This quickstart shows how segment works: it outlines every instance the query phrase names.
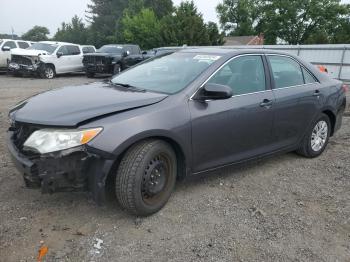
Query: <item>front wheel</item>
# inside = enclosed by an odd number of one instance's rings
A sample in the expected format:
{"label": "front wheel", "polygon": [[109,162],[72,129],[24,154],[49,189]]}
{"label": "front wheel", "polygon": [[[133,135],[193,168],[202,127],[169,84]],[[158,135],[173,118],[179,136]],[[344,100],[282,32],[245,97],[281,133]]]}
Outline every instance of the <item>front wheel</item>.
{"label": "front wheel", "polygon": [[53,79],[55,76],[55,70],[53,66],[51,65],[45,65],[41,74],[41,77],[44,78],[49,79]]}
{"label": "front wheel", "polygon": [[157,212],[165,205],[170,197],[175,185],[177,172],[177,165],[176,156],[171,146],[166,142],[159,140],[146,140],[131,147],[124,156],[118,168],[116,179],[116,196],[121,206],[131,213],[140,216],[146,216]]}
{"label": "front wheel", "polygon": [[119,64],[115,64],[113,68],[113,75],[117,75],[118,74],[121,72],[121,65]]}
{"label": "front wheel", "polygon": [[331,129],[331,124],[328,116],[322,113],[320,116],[314,123],[304,138],[297,152],[299,154],[306,157],[313,158],[318,156],[322,154],[326,147],[328,143],[330,135]]}

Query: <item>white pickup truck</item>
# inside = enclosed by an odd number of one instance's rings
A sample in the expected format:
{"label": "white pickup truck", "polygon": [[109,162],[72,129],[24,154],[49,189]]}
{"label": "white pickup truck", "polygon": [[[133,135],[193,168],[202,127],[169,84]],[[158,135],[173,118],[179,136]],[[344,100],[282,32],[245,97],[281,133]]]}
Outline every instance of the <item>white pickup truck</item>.
{"label": "white pickup truck", "polygon": [[12,50],[11,59],[8,66],[8,71],[17,75],[26,74],[36,74],[44,78],[51,79],[60,74],[79,72],[83,72],[83,63],[82,65],[83,54],[82,47],[79,45],[69,43],[50,41],[44,41],[33,44],[32,46],[25,50],[16,49]]}
{"label": "white pickup truck", "polygon": [[0,69],[2,70],[6,70],[8,65],[8,61],[10,60],[11,54],[11,50],[16,48],[25,49],[29,47],[32,43],[28,41],[21,40],[5,39],[0,39]]}

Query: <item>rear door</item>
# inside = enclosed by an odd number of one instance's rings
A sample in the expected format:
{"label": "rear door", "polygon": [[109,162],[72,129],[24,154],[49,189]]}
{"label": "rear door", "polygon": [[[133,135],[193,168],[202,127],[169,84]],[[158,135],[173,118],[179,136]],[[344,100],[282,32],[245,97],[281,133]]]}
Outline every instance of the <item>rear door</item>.
{"label": "rear door", "polygon": [[236,162],[256,156],[268,152],[272,141],[273,106],[274,99],[270,84],[269,76],[266,72],[267,65],[262,55],[243,55],[232,59],[213,75],[207,82],[230,86],[234,94],[230,99],[222,100],[213,100],[201,102],[190,100],[189,104],[192,118],[192,135],[193,157],[194,162],[193,166],[194,172],[198,172],[219,166]]}
{"label": "rear door", "polygon": [[83,55],[80,47],[76,45],[69,45],[67,46],[70,58],[70,63],[69,68],[70,72],[78,72],[83,70],[83,65],[82,61],[83,59]]}
{"label": "rear door", "polygon": [[320,85],[315,77],[303,66],[297,61],[291,57],[283,55],[266,55],[271,71],[273,86],[273,91],[275,98],[273,136],[275,149],[281,149],[287,147],[296,146],[315,117],[319,110],[322,98]]}

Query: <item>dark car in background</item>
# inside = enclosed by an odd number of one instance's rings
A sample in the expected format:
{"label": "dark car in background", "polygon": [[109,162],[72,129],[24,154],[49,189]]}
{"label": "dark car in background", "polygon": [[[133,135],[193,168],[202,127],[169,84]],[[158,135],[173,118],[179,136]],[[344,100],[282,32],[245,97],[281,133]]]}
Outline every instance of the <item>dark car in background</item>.
{"label": "dark car in background", "polygon": [[100,82],[82,86],[61,88],[37,95],[18,104],[9,113],[11,126],[8,132],[8,146],[15,163],[23,176],[27,186],[40,188],[44,192],[89,190],[97,202],[103,202],[107,191],[113,190],[121,206],[135,215],[150,215],[161,209],[167,202],[174,188],[176,180],[180,180],[191,174],[198,174],[245,161],[283,152],[295,151],[303,156],[311,158],[319,156],[325,149],[329,139],[340,128],[346,103],[346,86],[322,73],[313,66],[292,55],[266,50],[235,50],[211,48],[183,50],[154,57],[116,76],[109,82]]}
{"label": "dark car in background", "polygon": [[110,74],[114,75],[119,73],[124,70],[141,62],[145,59],[138,45],[124,45],[115,44],[111,45],[105,45],[98,49],[95,53],[85,54],[83,59],[84,69],[88,77],[94,77],[95,74]]}

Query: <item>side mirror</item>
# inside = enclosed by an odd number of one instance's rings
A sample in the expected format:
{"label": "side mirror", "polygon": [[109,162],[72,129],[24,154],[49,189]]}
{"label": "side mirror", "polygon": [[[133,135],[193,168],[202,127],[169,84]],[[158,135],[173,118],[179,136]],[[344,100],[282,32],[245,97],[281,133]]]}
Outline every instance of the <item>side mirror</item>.
{"label": "side mirror", "polygon": [[232,90],[229,86],[211,83],[207,83],[206,85],[197,92],[193,99],[196,100],[202,101],[209,100],[221,100],[231,98],[233,94]]}
{"label": "side mirror", "polygon": [[2,46],[2,51],[9,51],[12,49],[8,46],[4,46],[3,48]]}
{"label": "side mirror", "polygon": [[147,51],[143,51],[142,54],[143,55],[147,55]]}
{"label": "side mirror", "polygon": [[59,58],[64,55],[63,54],[62,52],[61,52],[57,52],[56,54],[58,59]]}
{"label": "side mirror", "polygon": [[130,51],[128,49],[126,52],[125,50],[123,54],[124,56],[125,57],[126,57],[130,55]]}

